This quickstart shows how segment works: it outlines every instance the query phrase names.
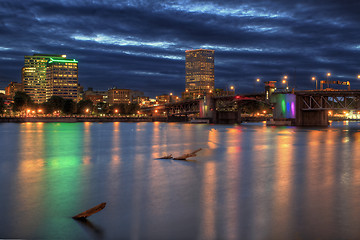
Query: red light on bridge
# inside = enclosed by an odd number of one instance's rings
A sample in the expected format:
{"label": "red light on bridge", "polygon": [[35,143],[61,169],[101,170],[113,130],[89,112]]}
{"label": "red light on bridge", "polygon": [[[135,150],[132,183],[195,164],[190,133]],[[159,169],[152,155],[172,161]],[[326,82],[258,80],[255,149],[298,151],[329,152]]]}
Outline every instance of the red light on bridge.
{"label": "red light on bridge", "polygon": [[238,96],[235,96],[236,99],[240,99],[242,97]]}

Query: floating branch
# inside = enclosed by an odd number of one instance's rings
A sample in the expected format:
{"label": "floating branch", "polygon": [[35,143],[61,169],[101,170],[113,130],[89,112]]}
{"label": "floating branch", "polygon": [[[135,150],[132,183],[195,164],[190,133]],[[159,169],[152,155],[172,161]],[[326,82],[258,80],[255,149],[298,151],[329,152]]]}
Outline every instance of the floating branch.
{"label": "floating branch", "polygon": [[156,159],[173,159],[172,154],[167,155]]}
{"label": "floating branch", "polygon": [[181,156],[174,158],[172,159],[177,160],[187,160],[187,158],[192,157],[198,156],[195,154],[201,150],[203,149],[200,148],[190,153],[181,155]]}
{"label": "floating branch", "polygon": [[104,203],[99,204],[92,208],[87,210],[72,217],[74,219],[85,219],[90,216],[104,209],[106,205],[105,201]]}

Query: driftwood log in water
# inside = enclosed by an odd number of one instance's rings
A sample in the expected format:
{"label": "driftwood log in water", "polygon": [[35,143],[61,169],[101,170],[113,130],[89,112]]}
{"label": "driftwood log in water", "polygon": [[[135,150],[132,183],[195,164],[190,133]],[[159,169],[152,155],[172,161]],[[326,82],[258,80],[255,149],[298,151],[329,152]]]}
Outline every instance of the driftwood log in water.
{"label": "driftwood log in water", "polygon": [[174,158],[172,159],[177,160],[187,160],[187,158],[192,157],[198,156],[195,154],[201,150],[203,149],[200,148],[190,153],[181,155],[181,156]]}
{"label": "driftwood log in water", "polygon": [[164,156],[157,159],[173,159],[172,154],[171,154]]}
{"label": "driftwood log in water", "polygon": [[72,217],[74,219],[85,219],[90,216],[104,209],[106,205],[105,201],[104,203],[99,204],[92,208],[87,210]]}

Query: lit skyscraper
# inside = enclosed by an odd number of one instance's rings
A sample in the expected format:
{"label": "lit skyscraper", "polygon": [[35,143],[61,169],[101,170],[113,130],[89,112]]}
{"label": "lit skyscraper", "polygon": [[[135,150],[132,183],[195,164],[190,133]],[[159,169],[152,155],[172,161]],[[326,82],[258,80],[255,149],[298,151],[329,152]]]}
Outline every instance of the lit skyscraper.
{"label": "lit skyscraper", "polygon": [[196,50],[188,50],[184,53],[186,53],[186,61],[185,66],[186,74],[185,78],[186,82],[185,91],[188,96],[192,98],[197,98],[214,91],[214,50],[200,49]]}
{"label": "lit skyscraper", "polygon": [[32,56],[25,56],[25,62],[22,71],[22,82],[24,91],[28,94],[35,103],[43,103],[53,95],[60,96],[68,99],[72,99],[76,100],[77,94],[77,90],[73,98],[73,84],[76,84],[75,88],[77,89],[78,74],[77,73],[77,61],[74,59],[66,59],[66,55],[35,54]]}
{"label": "lit skyscraper", "polygon": [[70,99],[76,102],[78,99],[78,62],[74,59],[67,59],[56,57],[51,57],[48,62],[46,73],[46,100],[50,99],[53,96],[59,96],[65,99]]}

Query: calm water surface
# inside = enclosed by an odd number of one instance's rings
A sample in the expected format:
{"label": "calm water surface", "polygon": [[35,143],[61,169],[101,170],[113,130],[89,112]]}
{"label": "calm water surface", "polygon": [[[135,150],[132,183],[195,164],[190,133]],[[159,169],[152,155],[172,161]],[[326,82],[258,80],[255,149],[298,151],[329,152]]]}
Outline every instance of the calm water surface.
{"label": "calm water surface", "polygon": [[[0,238],[73,239],[360,239],[360,123],[347,124],[337,123],[328,128],[266,127],[261,124],[235,126],[231,125],[198,125],[170,123],[32,123],[16,124],[0,124]],[[70,217],[102,202],[108,202],[104,210],[90,217],[87,223],[75,221]],[[171,153],[176,156],[202,148],[192,162],[155,159],[160,156]]]}

